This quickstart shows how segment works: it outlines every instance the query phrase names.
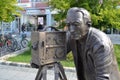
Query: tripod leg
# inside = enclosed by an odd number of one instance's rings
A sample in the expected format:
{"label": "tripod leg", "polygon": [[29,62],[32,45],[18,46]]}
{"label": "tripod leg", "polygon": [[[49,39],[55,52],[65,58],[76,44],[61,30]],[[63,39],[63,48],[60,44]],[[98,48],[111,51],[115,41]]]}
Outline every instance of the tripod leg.
{"label": "tripod leg", "polygon": [[43,79],[43,80],[47,80],[47,75],[46,77],[47,73],[47,66],[44,67],[42,72],[44,73],[42,73]]}
{"label": "tripod leg", "polygon": [[[60,77],[60,80],[67,80],[64,70],[63,66],[59,63],[55,63],[54,66],[55,76],[55,80],[58,80]],[[47,70],[49,66],[45,65],[46,66],[41,66],[38,71],[36,76],[35,80],[42,80],[43,77],[43,80],[47,80],[47,75],[46,77],[47,73]]]}
{"label": "tripod leg", "polygon": [[59,74],[58,66],[55,64],[54,66],[55,76],[55,80],[58,80]]}
{"label": "tripod leg", "polygon": [[44,67],[39,67],[39,69],[36,76],[35,80],[41,80],[42,76],[42,68]]}
{"label": "tripod leg", "polygon": [[59,63],[58,62],[59,73],[61,80],[67,80],[67,78],[65,74],[63,66]]}

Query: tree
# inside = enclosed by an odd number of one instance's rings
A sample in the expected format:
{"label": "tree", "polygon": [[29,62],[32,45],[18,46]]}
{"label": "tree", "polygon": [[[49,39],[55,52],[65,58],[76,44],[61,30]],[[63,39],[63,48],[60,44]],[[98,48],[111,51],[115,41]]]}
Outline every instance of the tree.
{"label": "tree", "polygon": [[17,2],[16,1],[18,0],[0,0],[0,21],[9,22],[14,20],[15,16],[20,16],[19,10],[21,10],[21,8],[17,6]]}
{"label": "tree", "polygon": [[118,0],[51,0],[50,3],[50,4],[53,9],[57,9],[61,10],[58,12],[60,13],[55,15],[55,19],[58,21],[64,20],[66,16],[67,10],[71,7],[82,7],[86,9],[91,13],[91,17],[93,22],[92,22],[94,27],[99,28],[105,28],[109,26],[109,27],[120,28],[120,9],[119,9],[115,7],[119,5],[118,4],[120,1]]}
{"label": "tree", "polygon": [[[50,6],[51,6],[53,10],[57,10],[58,12],[59,13],[54,15],[55,20],[59,22],[60,26],[59,24],[59,28],[63,28],[63,26],[65,26],[64,20],[66,16],[67,11],[70,7],[70,1],[71,1],[73,0],[68,1],[70,0],[50,0]],[[57,3],[57,4],[56,5],[56,3]]]}
{"label": "tree", "polygon": [[14,20],[15,16],[20,16],[20,11],[18,11],[23,9],[17,6],[17,2],[16,1],[18,0],[0,0],[0,22],[2,34],[3,34],[2,25],[1,26],[2,22],[10,22]]}

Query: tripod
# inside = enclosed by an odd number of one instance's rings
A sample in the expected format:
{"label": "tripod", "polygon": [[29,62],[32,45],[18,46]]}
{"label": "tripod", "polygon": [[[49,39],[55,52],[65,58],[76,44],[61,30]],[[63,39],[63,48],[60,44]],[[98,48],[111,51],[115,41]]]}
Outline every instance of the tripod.
{"label": "tripod", "polygon": [[57,80],[60,78],[60,80],[67,80],[63,67],[59,62],[55,62],[55,63],[48,64],[46,65],[40,66],[36,76],[35,80],[42,80],[43,77],[43,80],[47,80],[47,75],[46,77],[47,73],[47,69],[52,68],[54,68],[55,75],[54,79]]}

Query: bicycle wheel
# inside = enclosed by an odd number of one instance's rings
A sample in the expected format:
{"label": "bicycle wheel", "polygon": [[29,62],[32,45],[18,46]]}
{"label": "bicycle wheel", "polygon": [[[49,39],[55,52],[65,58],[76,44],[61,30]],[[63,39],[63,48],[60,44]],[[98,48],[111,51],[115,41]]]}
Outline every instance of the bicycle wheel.
{"label": "bicycle wheel", "polygon": [[21,46],[24,48],[28,46],[28,40],[26,39],[22,39],[21,42]]}
{"label": "bicycle wheel", "polygon": [[17,48],[17,44],[18,44],[16,39],[8,39],[6,42],[8,50],[10,50],[15,51]]}
{"label": "bicycle wheel", "polygon": [[19,44],[17,44],[17,50],[21,50],[21,45]]}

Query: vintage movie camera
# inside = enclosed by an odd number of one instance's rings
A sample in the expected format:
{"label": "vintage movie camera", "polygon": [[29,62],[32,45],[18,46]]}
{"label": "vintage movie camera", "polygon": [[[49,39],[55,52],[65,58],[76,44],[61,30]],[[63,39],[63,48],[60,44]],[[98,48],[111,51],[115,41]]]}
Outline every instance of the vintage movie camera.
{"label": "vintage movie camera", "polygon": [[65,60],[66,58],[66,32],[64,31],[45,31],[41,32],[35,31],[31,33],[32,50],[32,57],[31,62],[37,65],[43,65],[53,63],[58,61]]}

